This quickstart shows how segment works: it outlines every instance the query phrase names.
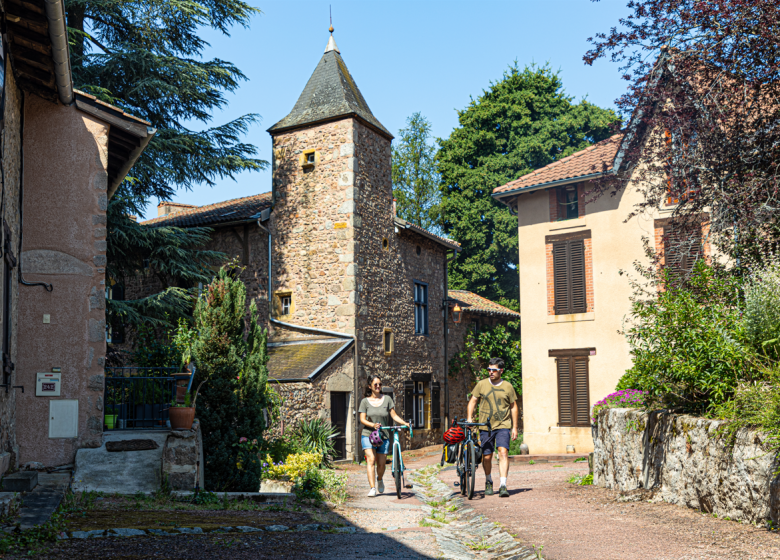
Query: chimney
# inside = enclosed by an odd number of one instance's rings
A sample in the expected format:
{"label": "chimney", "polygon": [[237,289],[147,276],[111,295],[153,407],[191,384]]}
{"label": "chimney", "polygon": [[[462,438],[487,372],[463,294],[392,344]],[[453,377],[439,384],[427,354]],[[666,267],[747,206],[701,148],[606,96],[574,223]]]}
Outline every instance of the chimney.
{"label": "chimney", "polygon": [[158,217],[165,216],[169,213],[170,210],[168,204],[165,202],[161,202],[158,204],[157,215]]}
{"label": "chimney", "polygon": [[188,209],[197,207],[194,205],[179,203],[169,201],[165,201],[158,204],[158,217],[166,216],[170,214],[181,212]]}

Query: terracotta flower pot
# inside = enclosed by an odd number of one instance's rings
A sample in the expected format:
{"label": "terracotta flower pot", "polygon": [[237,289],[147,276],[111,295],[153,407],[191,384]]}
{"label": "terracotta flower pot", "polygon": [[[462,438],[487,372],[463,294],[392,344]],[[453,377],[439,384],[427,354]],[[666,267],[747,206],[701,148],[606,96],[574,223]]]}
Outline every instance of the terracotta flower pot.
{"label": "terracotta flower pot", "polygon": [[169,417],[172,429],[185,430],[191,429],[194,420],[195,412],[195,407],[171,407],[169,410]]}

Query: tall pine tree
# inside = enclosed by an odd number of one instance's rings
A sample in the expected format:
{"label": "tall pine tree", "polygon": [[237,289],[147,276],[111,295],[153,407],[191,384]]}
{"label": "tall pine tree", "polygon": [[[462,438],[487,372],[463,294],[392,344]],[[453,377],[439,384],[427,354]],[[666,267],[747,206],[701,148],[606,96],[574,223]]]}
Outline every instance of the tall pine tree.
{"label": "tall pine tree", "polygon": [[[132,255],[146,261],[155,259],[154,245],[167,245],[167,269],[154,272],[166,274],[172,286],[150,298],[108,305],[109,315],[120,315],[123,322],[145,321],[176,318],[180,311],[191,307],[186,291],[174,289],[177,284],[192,286],[195,278],[211,278],[207,257],[194,252],[195,245],[182,241],[188,235],[176,228],[164,228],[154,232],[147,228],[136,228],[124,218],[131,214],[140,214],[151,199],[169,200],[177,190],[201,184],[213,185],[217,178],[234,177],[242,171],[263,169],[268,163],[255,157],[257,148],[241,141],[249,126],[258,120],[257,114],[248,114],[227,123],[211,126],[212,114],[226,105],[225,93],[235,91],[245,76],[232,63],[219,59],[204,60],[203,53],[208,44],[199,34],[205,27],[227,34],[235,25],[246,26],[258,10],[239,0],[65,0],[73,79],[76,87],[151,123],[157,132],[117,192],[113,210],[108,215],[109,279],[119,283],[128,271],[127,263],[111,262]],[[190,240],[207,235],[206,229],[189,234]],[[192,123],[199,123],[203,129],[193,128]]]}
{"label": "tall pine tree", "polygon": [[613,111],[600,108],[585,101],[575,104],[572,97],[565,94],[560,76],[547,66],[532,66],[521,69],[514,62],[500,79],[465,109],[458,112],[460,126],[453,131],[448,139],[441,140],[437,160],[442,179],[442,208],[444,232],[461,244],[462,252],[450,265],[449,288],[469,290],[518,310],[519,282],[517,267],[517,221],[507,208],[490,197],[493,189],[610,136],[610,127],[619,120]]}
{"label": "tall pine tree", "polygon": [[265,392],[268,374],[266,366],[268,358],[266,351],[267,333],[258,324],[255,301],[250,304],[249,318],[246,322],[246,286],[223,266],[195,307],[195,326],[197,338],[192,348],[193,357],[198,365],[197,377],[204,382],[196,403],[203,436],[206,488],[216,491],[258,491],[260,487],[260,464],[256,455],[242,454],[236,446],[240,438],[260,439],[264,428],[262,410],[265,406]]}

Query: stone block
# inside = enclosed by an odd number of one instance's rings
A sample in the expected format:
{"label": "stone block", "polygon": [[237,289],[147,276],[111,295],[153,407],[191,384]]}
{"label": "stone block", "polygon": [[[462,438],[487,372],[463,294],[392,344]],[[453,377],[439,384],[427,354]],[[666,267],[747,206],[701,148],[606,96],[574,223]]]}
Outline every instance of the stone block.
{"label": "stone block", "polygon": [[94,250],[97,252],[105,252],[107,249],[107,241],[104,240],[94,241]]}
{"label": "stone block", "polygon": [[341,316],[354,315],[356,306],[353,304],[340,305],[342,306],[337,307],[336,312],[336,316]]}
{"label": "stone block", "polygon": [[93,236],[96,238],[101,238],[106,237],[107,233],[107,228],[103,227],[98,227],[93,230]]}
{"label": "stone block", "polygon": [[95,391],[100,391],[101,393],[104,389],[104,375],[98,374],[90,377],[88,383],[88,389]]}
{"label": "stone block", "polygon": [[354,180],[355,174],[351,171],[346,171],[339,174],[338,182],[339,186],[350,186],[354,185]]}
{"label": "stone block", "polygon": [[354,277],[350,277],[352,278],[345,278],[342,283],[342,289],[346,291],[350,291],[355,289],[356,285],[356,282]]}
{"label": "stone block", "polygon": [[355,205],[354,200],[350,200],[341,204],[339,208],[339,214],[344,214],[353,213],[355,210]]}
{"label": "stone block", "polygon": [[340,298],[334,295],[329,295],[327,301],[327,305],[332,306],[337,306],[341,305],[342,302]]}
{"label": "stone block", "polygon": [[339,261],[345,263],[349,263],[354,262],[354,253],[349,253],[345,254],[339,255]]}
{"label": "stone block", "polygon": [[104,192],[98,196],[97,200],[98,204],[98,208],[102,211],[106,211],[107,209],[108,201],[107,196]]}
{"label": "stone block", "polygon": [[350,157],[354,156],[355,150],[355,143],[348,143],[340,146],[340,157]]}
{"label": "stone block", "polygon": [[98,255],[93,257],[93,262],[95,266],[102,267],[106,266],[107,262],[107,257],[104,255]]}
{"label": "stone block", "polygon": [[105,340],[105,321],[101,321],[94,319],[89,319],[88,327],[89,339],[90,342],[100,342]]}
{"label": "stone block", "polygon": [[107,217],[104,213],[99,215],[93,215],[92,217],[92,221],[93,225],[105,225],[107,222]]}
{"label": "stone block", "polygon": [[38,483],[38,471],[24,471],[4,476],[2,480],[2,490],[6,492],[28,492],[34,489]]}

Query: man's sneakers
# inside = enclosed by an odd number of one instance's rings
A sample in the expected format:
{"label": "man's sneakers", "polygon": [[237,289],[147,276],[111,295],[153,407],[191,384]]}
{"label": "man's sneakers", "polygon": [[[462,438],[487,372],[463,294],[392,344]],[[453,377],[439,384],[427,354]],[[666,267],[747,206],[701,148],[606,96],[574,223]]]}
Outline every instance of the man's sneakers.
{"label": "man's sneakers", "polygon": [[377,491],[380,495],[381,494],[383,493],[385,488],[382,479],[378,479],[380,480],[377,480]]}
{"label": "man's sneakers", "polygon": [[367,497],[375,497],[377,496],[377,492],[376,488],[372,487],[368,493]]}
{"label": "man's sneakers", "polygon": [[502,498],[508,498],[510,495],[506,487],[507,486],[501,486],[499,490],[499,497]]}
{"label": "man's sneakers", "polygon": [[486,481],[485,492],[484,492],[486,496],[490,496],[494,494],[493,485],[492,481]]}

